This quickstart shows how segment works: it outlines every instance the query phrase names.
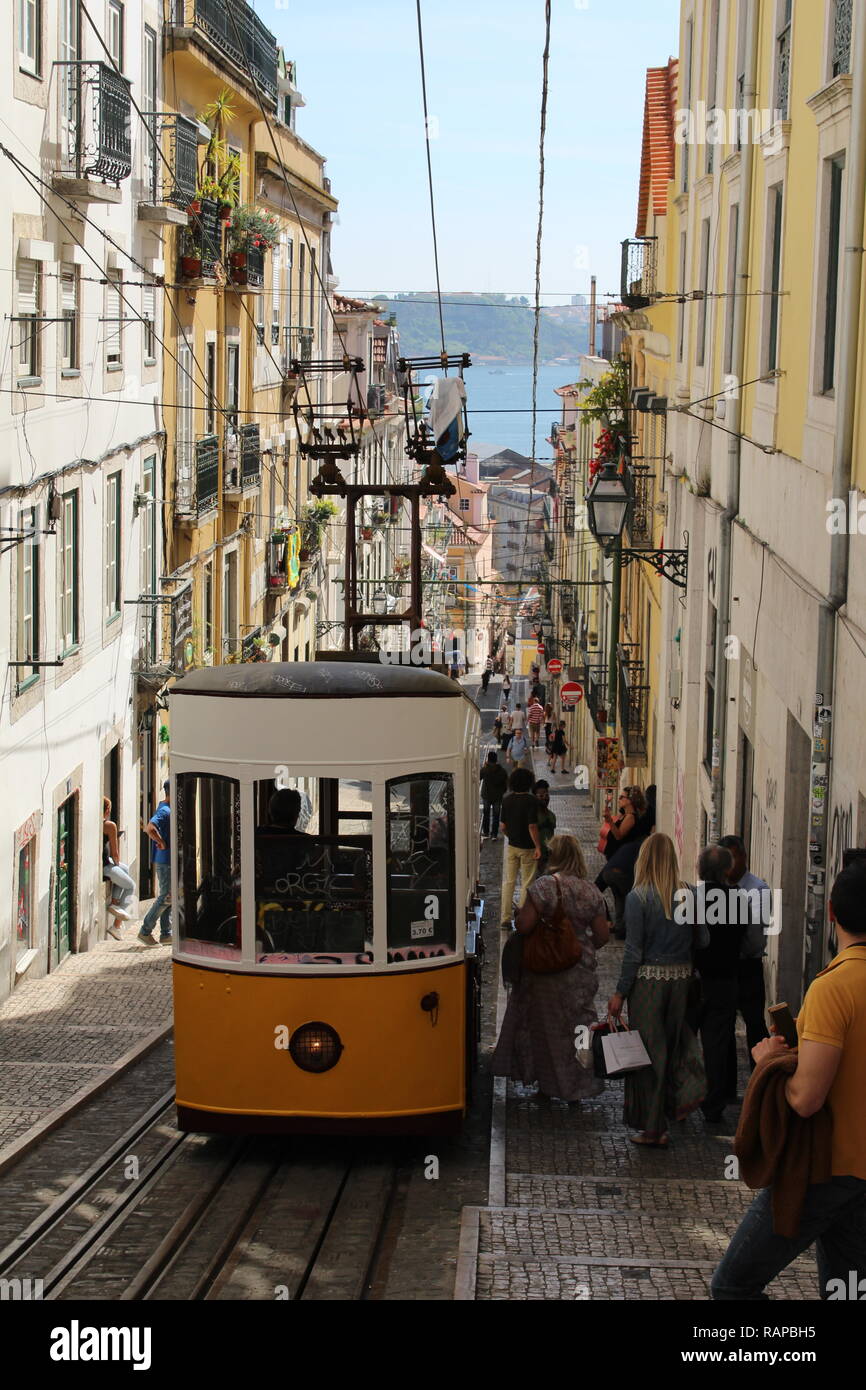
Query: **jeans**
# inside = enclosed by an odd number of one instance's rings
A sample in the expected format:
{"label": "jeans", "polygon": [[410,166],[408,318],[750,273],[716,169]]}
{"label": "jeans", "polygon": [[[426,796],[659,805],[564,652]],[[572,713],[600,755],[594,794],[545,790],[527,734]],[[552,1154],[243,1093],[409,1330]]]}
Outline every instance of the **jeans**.
{"label": "jeans", "polygon": [[[754,1070],[755,1064],[751,1055],[752,1048],[768,1034],[765,1022],[765,992],[763,966],[760,960],[745,959],[739,962],[737,1007],[744,1020],[746,1029],[747,1051],[750,1070]],[[736,1042],[732,1039],[728,1069],[728,1095],[732,1097],[737,1094],[737,1053]]]}
{"label": "jeans", "polygon": [[492,801],[482,798],[483,811],[482,818],[482,835],[497,838],[499,832],[500,814],[500,801]]}
{"label": "jeans", "polygon": [[699,1025],[707,1082],[707,1092],[703,1107],[704,1113],[710,1117],[718,1116],[724,1108],[729,1095],[729,1079],[728,1072],[731,1046],[734,1042],[737,1005],[737,978],[705,978],[701,977],[701,1003]]}
{"label": "jeans", "polygon": [[134,881],[128,872],[128,865],[119,862],[112,865],[107,865],[104,869],[103,878],[110,880],[113,886],[111,902],[124,909],[133,896],[135,887]]}
{"label": "jeans", "polygon": [[537,866],[534,849],[522,849],[508,844],[506,848],[502,887],[500,922],[510,921],[513,915],[513,900],[518,872],[521,876],[522,889],[519,906],[524,906],[527,888],[536,876]]}
{"label": "jeans", "polygon": [[157,879],[157,895],[142,924],[140,935],[151,935],[158,917],[160,925],[160,937],[167,937],[171,931],[171,865],[156,863],[154,867]]}
{"label": "jeans", "polygon": [[840,1279],[847,1291],[854,1286],[853,1297],[857,1298],[857,1284],[866,1274],[866,1181],[853,1177],[834,1177],[830,1182],[808,1187],[801,1216],[799,1234],[792,1238],[774,1235],[772,1216],[772,1189],[764,1189],[756,1196],[734,1235],[727,1251],[712,1277],[710,1289],[713,1300],[739,1300],[766,1301],[765,1286],[803,1251],[816,1242],[820,1298],[828,1298],[827,1280]]}

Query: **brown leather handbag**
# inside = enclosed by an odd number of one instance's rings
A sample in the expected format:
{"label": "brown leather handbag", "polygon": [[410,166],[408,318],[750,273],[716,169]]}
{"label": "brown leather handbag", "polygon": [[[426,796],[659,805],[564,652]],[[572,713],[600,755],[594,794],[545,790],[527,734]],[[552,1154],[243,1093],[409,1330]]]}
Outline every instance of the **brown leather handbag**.
{"label": "brown leather handbag", "polygon": [[541,917],[533,930],[524,937],[522,960],[522,968],[532,973],[560,973],[571,968],[579,962],[583,949],[570,920],[564,911],[558,875],[553,875],[557,890],[557,903],[550,918]]}

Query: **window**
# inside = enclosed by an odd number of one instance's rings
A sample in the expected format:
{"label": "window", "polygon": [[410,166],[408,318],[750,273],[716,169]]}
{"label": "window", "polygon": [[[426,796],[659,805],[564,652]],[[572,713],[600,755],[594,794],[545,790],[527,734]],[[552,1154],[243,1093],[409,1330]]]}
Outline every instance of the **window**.
{"label": "window", "polygon": [[321,967],[330,964],[373,964],[372,784],[334,779],[298,779],[285,768],[279,770],[279,781],[263,780],[256,783],[255,823],[256,960],[262,963],[280,963]]}
{"label": "window", "polygon": [[779,20],[776,43],[776,68],[775,107],[782,120],[787,120],[789,113],[789,93],[790,81],[792,13],[793,0],[779,0]]}
{"label": "window", "polygon": [[272,250],[272,294],[271,317],[271,346],[278,346],[280,337],[281,297],[281,247],[278,243]]}
{"label": "window", "polygon": [[80,365],[79,358],[79,271],[76,265],[68,263],[61,263],[60,272],[60,303],[61,315],[60,336],[61,368],[65,371],[77,371]]}
{"label": "window", "polygon": [[388,963],[450,954],[455,949],[453,788],[451,774],[425,773],[387,783],[387,849]]}
{"label": "window", "polygon": [[240,788],[236,780],[216,775],[181,772],[176,778],[173,812],[177,828],[178,929],[181,949],[189,954],[234,959],[240,958],[240,869],[241,865]]}
{"label": "window", "polygon": [[852,0],[833,0],[833,19],[831,31],[831,73],[834,78],[841,74],[851,72],[851,44],[853,9]]}
{"label": "window", "polygon": [[144,338],[144,354],[145,364],[153,364],[156,360],[156,288],[153,283],[143,285],[142,296],[142,307]]}
{"label": "window", "polygon": [[[158,562],[157,553],[157,525],[158,509],[156,479],[156,457],[152,456],[144,461],[142,477],[142,491],[155,499],[153,503],[146,505],[141,516],[142,592],[149,595],[157,595]],[[144,628],[144,644],[149,663],[155,666],[158,652],[158,604],[150,604],[142,609]]]}
{"label": "window", "polygon": [[284,93],[283,120],[288,127],[292,128],[292,99],[289,93]]}
{"label": "window", "polygon": [[256,294],[256,328],[257,344],[262,347],[265,343],[265,297],[263,292]]}
{"label": "window", "polygon": [[117,472],[109,476],[106,481],[105,506],[105,617],[110,619],[120,614],[121,585],[121,473]]}
{"label": "window", "polygon": [[60,639],[61,651],[65,653],[76,647],[79,642],[78,529],[79,498],[78,491],[63,495],[61,506],[60,565],[61,576],[60,589]]}
{"label": "window", "polygon": [[17,379],[38,378],[40,373],[40,332],[39,325],[41,294],[41,274],[39,262],[28,259],[19,259],[17,263],[17,316],[19,321],[15,325],[14,339],[17,343]]}
{"label": "window", "polygon": [[287,262],[286,285],[286,325],[288,331],[292,326],[292,280],[294,264],[294,246],[293,239],[289,238],[287,242]]}
{"label": "window", "polygon": [[110,55],[117,67],[122,73],[124,65],[124,7],[120,0],[109,0],[108,9],[108,22],[107,43]]}
{"label": "window", "polygon": [[42,0],[17,0],[18,18],[18,60],[21,68],[34,75],[39,75],[41,63],[41,40]]}
{"label": "window", "polygon": [[733,364],[734,332],[737,308],[736,292],[737,286],[737,264],[739,249],[739,205],[734,205],[730,211],[730,219],[726,290],[727,296],[724,360],[724,373],[731,373]]}
{"label": "window", "polygon": [[195,487],[193,460],[194,455],[193,442],[194,435],[193,404],[192,354],[190,345],[185,341],[178,339],[176,348],[178,365],[177,384],[177,405],[175,427],[176,431],[175,488],[176,501],[179,507],[188,509],[194,507]]}
{"label": "window", "polygon": [[698,315],[696,357],[696,366],[703,366],[705,362],[706,350],[707,322],[707,297],[709,279],[710,219],[703,219],[701,228],[700,278],[700,285],[702,296],[698,304]]}
{"label": "window", "polygon": [[158,60],[157,37],[153,29],[144,25],[142,63],[143,71],[143,85],[141,109],[145,118],[143,138],[144,177],[149,198],[155,202],[158,198],[159,182],[158,167],[161,163],[157,149],[157,118],[156,113],[158,106]]}
{"label": "window", "polygon": [[316,269],[316,248],[311,246],[310,251],[309,292],[309,327],[315,327],[314,307],[315,299]]}
{"label": "window", "polygon": [[206,391],[205,432],[211,434],[215,432],[216,426],[216,343],[210,340],[206,345]]}
{"label": "window", "polygon": [[459,510],[462,512],[468,512],[470,509],[470,500],[467,498],[460,498],[459,501]]}
{"label": "window", "polygon": [[213,586],[213,562],[209,562],[204,566],[203,589],[203,635],[205,651],[213,652],[214,634],[213,623],[214,619]]}
{"label": "window", "polygon": [[834,390],[835,378],[837,323],[840,262],[840,253],[842,194],[844,159],[840,157],[829,161],[829,209],[827,239],[825,298],[824,311],[824,338],[822,391],[826,393]]}
{"label": "window", "polygon": [[18,850],[17,906],[16,911],[16,961],[20,959],[32,947],[33,929],[33,882],[36,842],[35,837],[31,837]]}
{"label": "window", "polygon": [[705,681],[705,720],[704,765],[708,772],[712,770],[715,704],[717,613],[716,607],[710,603],[708,607],[706,664]]}
{"label": "window", "polygon": [[769,210],[769,220],[770,239],[769,258],[770,270],[768,323],[765,363],[765,368],[768,372],[776,369],[778,365],[780,294],[781,288],[781,255],[783,208],[783,190],[780,184],[770,191]]}
{"label": "window", "polygon": [[19,515],[19,530],[27,537],[18,543],[18,592],[17,597],[18,617],[18,661],[33,662],[32,666],[17,667],[19,687],[38,677],[38,666],[40,639],[39,609],[40,599],[38,512],[34,506],[22,510]]}
{"label": "window", "polygon": [[121,270],[107,269],[106,274],[104,346],[105,350],[105,366],[108,371],[122,370],[122,355],[123,347],[122,330],[123,326],[122,309],[123,278]]}
{"label": "window", "polygon": [[[684,356],[685,327],[686,319],[686,307],[684,301],[679,304],[678,323],[678,339],[677,360],[682,363]],[[687,243],[687,233],[683,231],[680,238],[680,292],[684,297],[686,293]]]}
{"label": "window", "polygon": [[[686,22],[684,42],[685,65],[683,91],[685,100],[684,104],[686,108],[691,109],[692,85],[693,39],[694,21],[690,19]],[[681,191],[686,192],[689,187],[689,156],[690,148],[688,142],[684,141],[681,147]]]}
{"label": "window", "polygon": [[226,409],[233,426],[237,428],[239,397],[239,344],[235,342],[227,344],[227,355],[226,359],[227,369]]}
{"label": "window", "polygon": [[[718,83],[720,8],[720,0],[711,0],[709,20],[708,81],[707,109],[710,117],[716,107]],[[707,139],[705,168],[707,173],[713,173],[715,145]]]}
{"label": "window", "polygon": [[224,556],[223,571],[222,602],[222,630],[223,658],[237,647],[237,553],[233,551]]}
{"label": "window", "polygon": [[304,313],[304,289],[306,274],[306,245],[302,242],[300,246],[298,285],[299,319],[299,326],[304,326],[305,322]]}

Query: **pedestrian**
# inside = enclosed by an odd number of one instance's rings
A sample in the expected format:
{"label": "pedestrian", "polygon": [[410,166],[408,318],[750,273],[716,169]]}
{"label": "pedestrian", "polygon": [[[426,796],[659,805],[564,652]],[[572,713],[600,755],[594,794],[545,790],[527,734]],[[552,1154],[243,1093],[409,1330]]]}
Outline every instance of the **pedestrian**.
{"label": "pedestrian", "polygon": [[565,758],[568,751],[568,746],[565,736],[565,721],[561,720],[553,734],[550,746],[549,768],[552,773],[556,773],[556,761],[561,760],[561,771],[564,775],[567,770],[565,766]]}
{"label": "pedestrian", "polygon": [[512,716],[508,709],[507,704],[503,702],[499,713],[501,750],[506,753],[512,737]]}
{"label": "pedestrian", "polygon": [[164,784],[164,796],[146,827],[146,833],[153,843],[152,858],[157,881],[157,894],[151,907],[143,920],[137,939],[144,945],[156,946],[152,933],[158,919],[160,926],[160,943],[166,943],[172,940],[171,924],[170,801],[170,783],[167,779]]}
{"label": "pedestrian", "polygon": [[506,672],[503,679],[502,686],[502,691],[503,703],[507,706],[510,700],[510,697],[512,685],[510,675]]}
{"label": "pedestrian", "polygon": [[545,747],[549,757],[553,734],[554,713],[552,704],[549,702],[544,705]]}
{"label": "pedestrian", "polygon": [[526,729],[527,720],[525,711],[523,709],[521,704],[517,701],[512,718],[512,728],[515,733]]}
{"label": "pedestrian", "polygon": [[[740,950],[737,972],[737,1009],[743,1018],[746,1030],[747,1055],[751,1071],[755,1068],[751,1050],[767,1035],[765,1020],[766,1003],[763,959],[765,955],[767,923],[764,912],[770,890],[766,882],[749,871],[745,844],[741,837],[729,834],[718,841],[719,845],[729,850],[733,863],[728,882],[739,892],[750,894],[747,923]],[[736,1103],[738,1069],[736,1039],[735,1035],[729,1057],[727,1099],[732,1103]]]}
{"label": "pedestrian", "polygon": [[730,1090],[728,1072],[731,1047],[735,1045],[738,969],[741,947],[747,924],[742,922],[737,892],[729,887],[729,876],[733,866],[733,859],[728,849],[715,845],[703,849],[698,860],[698,876],[701,881],[696,894],[697,919],[706,923],[710,942],[696,952],[695,961],[700,978],[700,1002],[698,1022],[707,1078],[707,1094],[702,1106],[705,1119],[712,1124],[722,1122]]}
{"label": "pedestrian", "polygon": [[[666,1148],[669,1142],[667,1119],[681,1119],[701,1103],[707,1090],[699,1043],[685,1020],[693,965],[694,927],[675,918],[675,891],[684,889],[674,846],[668,835],[655,833],[642,842],[637,860],[633,887],[625,903],[626,941],[617,988],[608,1003],[608,1015],[618,1019],[627,999],[629,1027],[638,1030],[651,1060],[651,1066],[625,1075],[624,1123],[639,1132],[629,1137],[634,1144]],[[698,942],[709,939],[699,933]]]}
{"label": "pedestrian", "polygon": [[541,857],[541,843],[538,821],[539,805],[532,793],[534,778],[532,772],[524,768],[516,768],[510,775],[508,792],[502,800],[500,827],[507,840],[502,886],[500,920],[503,928],[509,929],[513,911],[513,900],[518,874],[521,878],[521,907],[526,896],[526,890],[537,873],[537,864]]}
{"label": "pedestrian", "polygon": [[533,792],[539,804],[538,824],[541,841],[542,855],[538,868],[538,875],[546,873],[549,856],[549,846],[556,832],[557,819],[555,813],[550,810],[550,784],[544,779],[540,779],[534,784]]}
{"label": "pedestrian", "polygon": [[504,767],[499,763],[496,751],[492,749],[488,754],[487,761],[482,769],[480,778],[483,811],[482,820],[482,839],[497,840],[500,820],[501,804],[508,787],[508,775]]}
{"label": "pedestrian", "polygon": [[614,902],[614,935],[619,939],[625,938],[624,911],[626,897],[633,887],[635,867],[640,846],[650,833],[651,823],[643,793],[637,786],[628,786],[619,794],[618,815],[614,818],[606,811],[602,821],[608,828],[603,851],[607,862],[595,881],[600,890],[610,888]]}
{"label": "pedestrian", "polygon": [[116,823],[110,819],[112,804],[108,797],[103,797],[103,877],[112,883],[112,896],[107,908],[114,920],[107,927],[108,933],[117,940],[123,939],[117,922],[131,920],[131,914],[126,908],[134,893],[135,883],[129,873],[128,864],[120,862],[119,835]]}
{"label": "pedestrian", "polygon": [[[797,1171],[793,1150],[781,1147],[773,1171],[760,1177],[761,1190],[747,1211],[710,1283],[713,1300],[766,1301],[765,1286],[812,1244],[816,1243],[820,1299],[827,1300],[861,1299],[866,1279],[866,1052],[866,877],[862,866],[854,864],[837,875],[829,898],[829,916],[836,930],[840,950],[809,987],[796,1022],[799,1047],[793,1052],[779,1036],[762,1039],[752,1051],[757,1065],[744,1101],[744,1113],[760,1084],[766,1087],[776,1116],[773,1132],[787,1119],[800,1132],[806,1127],[796,1119],[813,1120],[812,1143],[819,1133],[815,1126],[829,1114],[831,1125],[828,1181],[811,1181],[811,1174]],[[782,1225],[784,1198],[796,1179],[803,1197],[788,1226],[795,1235],[777,1233],[776,1227]]]}
{"label": "pedestrian", "polygon": [[538,748],[541,728],[544,721],[544,713],[542,705],[537,699],[532,699],[529,704],[526,711],[526,717],[529,728],[532,748]]}
{"label": "pedestrian", "polygon": [[508,746],[507,761],[513,768],[522,767],[533,772],[532,755],[524,729],[519,729],[512,736]]}
{"label": "pedestrian", "polygon": [[481,677],[481,684],[482,692],[486,694],[490,682],[491,672],[488,666],[483,671]]}
{"label": "pedestrian", "polygon": [[609,938],[602,896],[588,880],[580,844],[572,835],[559,835],[551,841],[548,874],[532,882],[516,919],[516,929],[525,940],[556,912],[560,902],[582,949],[577,964],[555,973],[534,973],[522,965],[518,982],[512,986],[493,1060],[493,1074],[531,1085],[537,1083],[539,1099],[554,1097],[573,1103],[600,1094],[604,1083],[578,1061],[574,1035],[578,1026],[590,1027],[596,1020],[595,998],[598,990],[596,952]]}

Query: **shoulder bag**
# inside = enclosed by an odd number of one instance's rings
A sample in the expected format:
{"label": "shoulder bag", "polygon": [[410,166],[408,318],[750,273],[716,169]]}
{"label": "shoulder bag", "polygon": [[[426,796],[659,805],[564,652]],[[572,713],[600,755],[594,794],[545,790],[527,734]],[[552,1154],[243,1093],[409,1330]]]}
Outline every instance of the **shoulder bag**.
{"label": "shoulder bag", "polygon": [[525,936],[522,962],[523,968],[533,973],[546,974],[559,973],[571,968],[579,962],[583,948],[563,907],[561,890],[558,875],[553,875],[557,890],[557,902],[550,919],[540,916],[537,926]]}

